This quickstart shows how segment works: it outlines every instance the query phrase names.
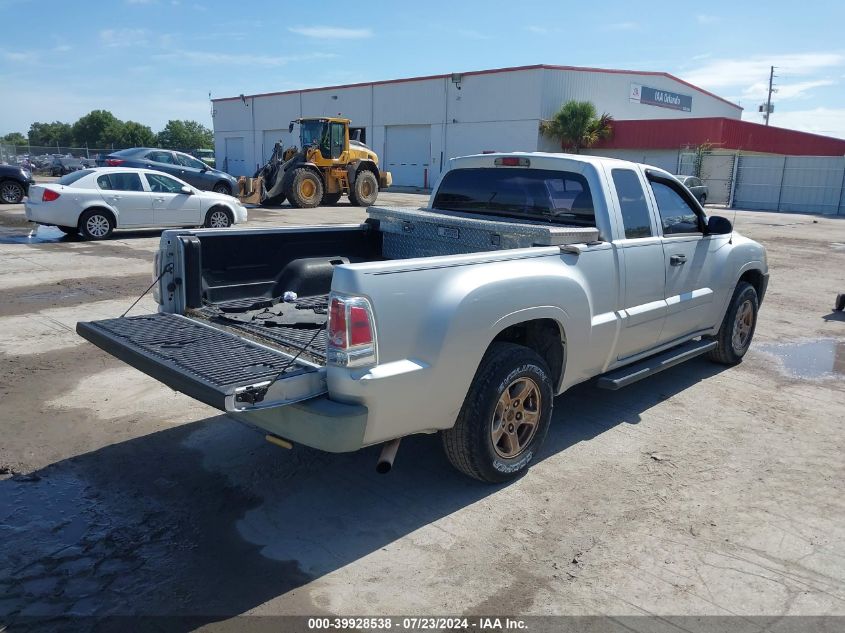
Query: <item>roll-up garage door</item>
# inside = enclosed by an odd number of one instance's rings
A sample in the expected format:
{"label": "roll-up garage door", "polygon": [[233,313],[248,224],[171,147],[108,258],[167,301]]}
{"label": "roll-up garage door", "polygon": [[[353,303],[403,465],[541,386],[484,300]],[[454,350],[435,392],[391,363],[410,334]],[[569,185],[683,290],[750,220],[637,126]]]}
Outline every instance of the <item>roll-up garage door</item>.
{"label": "roll-up garage door", "polygon": [[422,187],[431,185],[431,176],[429,166],[431,147],[431,125],[403,125],[401,126],[386,126],[385,131],[385,152],[384,167],[393,174],[393,185]]}

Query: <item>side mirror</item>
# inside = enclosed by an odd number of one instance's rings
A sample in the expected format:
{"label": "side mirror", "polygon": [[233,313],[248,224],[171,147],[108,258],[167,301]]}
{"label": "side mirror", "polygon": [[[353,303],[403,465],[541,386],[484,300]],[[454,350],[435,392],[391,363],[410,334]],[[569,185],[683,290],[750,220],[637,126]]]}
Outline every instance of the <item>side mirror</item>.
{"label": "side mirror", "polygon": [[288,131],[290,133],[292,133],[294,128],[294,123],[292,120],[289,124]]}
{"label": "side mirror", "polygon": [[183,194],[187,195],[191,195],[193,194],[193,190],[189,187],[187,186],[183,186],[180,191]]}
{"label": "side mirror", "polygon": [[731,233],[733,229],[731,221],[726,218],[719,216],[709,216],[707,224],[707,234],[722,235]]}
{"label": "side mirror", "polygon": [[200,169],[201,173],[205,173],[205,172],[209,171],[209,166],[204,164]]}

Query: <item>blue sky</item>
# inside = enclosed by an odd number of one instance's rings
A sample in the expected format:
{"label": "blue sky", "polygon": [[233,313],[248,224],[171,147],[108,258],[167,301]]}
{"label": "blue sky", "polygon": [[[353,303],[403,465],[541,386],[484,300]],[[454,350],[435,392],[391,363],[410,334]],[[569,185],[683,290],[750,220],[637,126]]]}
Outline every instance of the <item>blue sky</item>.
{"label": "blue sky", "polygon": [[744,106],[746,120],[761,121],[756,108],[764,100],[769,65],[777,66],[774,125],[845,137],[845,45],[842,38],[845,2],[620,2],[516,1],[338,2],[250,0],[240,3],[195,0],[0,0],[0,23],[6,26],[0,39],[0,134],[15,131],[26,133],[32,121],[72,121],[95,108],[107,108],[120,118],[140,121],[158,131],[170,118],[191,118],[211,126],[208,92],[215,97],[539,63],[667,71]]}

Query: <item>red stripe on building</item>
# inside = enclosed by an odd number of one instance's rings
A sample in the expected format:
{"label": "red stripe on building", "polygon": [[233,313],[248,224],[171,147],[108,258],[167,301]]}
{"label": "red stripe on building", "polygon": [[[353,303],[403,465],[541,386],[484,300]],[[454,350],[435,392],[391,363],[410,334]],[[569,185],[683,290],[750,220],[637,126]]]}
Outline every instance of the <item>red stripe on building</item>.
{"label": "red stripe on building", "polygon": [[845,140],[836,138],[727,118],[696,118],[692,119],[623,120],[615,120],[613,137],[594,146],[598,149],[676,149],[686,146],[698,146],[710,143],[715,148],[777,154],[823,156],[845,156]]}

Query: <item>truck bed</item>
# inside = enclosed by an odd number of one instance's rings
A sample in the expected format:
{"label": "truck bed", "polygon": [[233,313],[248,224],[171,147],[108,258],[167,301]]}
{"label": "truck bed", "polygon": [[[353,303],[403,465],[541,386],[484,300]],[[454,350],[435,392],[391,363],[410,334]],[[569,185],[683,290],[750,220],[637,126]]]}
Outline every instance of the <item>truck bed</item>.
{"label": "truck bed", "polygon": [[[326,363],[326,342],[325,323],[335,266],[356,263],[592,242],[599,238],[596,228],[422,209],[370,207],[368,221],[362,225],[339,227],[314,227],[280,230],[248,230],[228,233],[180,232],[177,238],[184,242],[186,287],[185,315],[216,328],[301,357],[321,366]],[[291,305],[281,301],[286,292],[294,292],[299,297]]]}

